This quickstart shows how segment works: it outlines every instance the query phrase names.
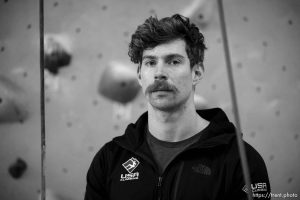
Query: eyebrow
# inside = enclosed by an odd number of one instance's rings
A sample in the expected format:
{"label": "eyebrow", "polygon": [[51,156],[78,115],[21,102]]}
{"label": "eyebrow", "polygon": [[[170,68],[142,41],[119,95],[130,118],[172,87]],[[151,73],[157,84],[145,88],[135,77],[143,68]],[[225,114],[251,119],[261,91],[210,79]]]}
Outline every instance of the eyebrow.
{"label": "eyebrow", "polygon": [[[175,58],[185,59],[183,58],[185,57],[179,54],[175,54],[177,53],[173,54],[169,54],[165,56],[162,57],[166,60],[171,60]],[[143,55],[142,60],[147,59],[157,59],[157,56],[147,55],[145,56],[144,57]]]}
{"label": "eyebrow", "polygon": [[155,56],[147,55],[142,57],[142,61],[145,59],[151,59],[149,60],[153,59],[156,59],[158,57]]}
{"label": "eyebrow", "polygon": [[185,59],[183,58],[185,57],[179,54],[171,54],[166,56],[165,55],[165,60],[171,60],[175,58]]}

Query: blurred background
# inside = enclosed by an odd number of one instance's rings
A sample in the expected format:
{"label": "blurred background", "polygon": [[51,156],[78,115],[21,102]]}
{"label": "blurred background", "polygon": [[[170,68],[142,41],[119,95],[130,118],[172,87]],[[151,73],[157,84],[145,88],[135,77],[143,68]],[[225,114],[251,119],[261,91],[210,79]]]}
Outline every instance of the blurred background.
{"label": "blurred background", "polygon": [[[140,24],[151,15],[156,15],[160,18],[180,13],[190,17],[192,21],[199,26],[205,37],[208,48],[205,57],[205,77],[197,87],[195,99],[199,108],[222,107],[233,121],[232,109],[221,35],[217,5],[215,0],[87,0],[83,1],[69,0],[46,0],[45,5],[45,44],[46,66],[45,72],[46,134],[46,177],[47,199],[64,200],[80,200],[84,197],[86,172],[94,155],[103,145],[114,137],[122,134],[128,123],[135,122],[139,115],[146,111],[146,103],[135,80],[136,66],[131,63],[127,54],[131,35]],[[266,163],[273,193],[294,193],[300,195],[300,135],[300,69],[299,63],[300,41],[300,0],[224,0],[224,8],[241,119],[244,140],[251,144],[262,156]],[[41,178],[40,123],[39,41],[38,0],[1,0],[0,5],[0,200],[30,200],[39,199]]]}

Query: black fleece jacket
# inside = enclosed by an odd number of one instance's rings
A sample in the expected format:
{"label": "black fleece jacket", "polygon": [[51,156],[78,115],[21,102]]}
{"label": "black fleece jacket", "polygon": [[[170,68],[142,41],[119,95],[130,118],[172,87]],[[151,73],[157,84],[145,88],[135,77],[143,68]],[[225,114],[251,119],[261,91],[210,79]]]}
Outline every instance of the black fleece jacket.
{"label": "black fleece jacket", "polygon": [[[153,158],[145,138],[148,116],[147,112],[140,117],[135,124],[128,125],[124,135],[115,138],[103,146],[95,156],[91,164],[87,174],[87,183],[85,195],[85,200],[152,200],[156,199],[165,200],[222,200],[226,199],[235,200],[240,200],[247,199],[247,191],[245,187],[235,134],[235,127],[228,119],[224,112],[219,108],[200,110],[196,112],[203,118],[210,121],[209,127],[207,127],[198,141],[187,148],[173,159],[161,175]],[[246,142],[244,142],[248,161],[254,199],[270,199],[270,186],[267,172],[265,164],[262,158],[256,150]]]}

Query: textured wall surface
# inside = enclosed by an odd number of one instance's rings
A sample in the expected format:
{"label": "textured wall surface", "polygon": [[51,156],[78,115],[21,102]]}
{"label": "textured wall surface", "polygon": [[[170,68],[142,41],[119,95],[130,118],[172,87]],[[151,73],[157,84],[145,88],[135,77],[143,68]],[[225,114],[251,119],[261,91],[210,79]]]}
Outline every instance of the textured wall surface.
{"label": "textured wall surface", "polygon": [[[68,0],[46,0],[45,5],[45,33],[52,35],[64,44],[72,56],[71,64],[61,69],[57,75],[46,72],[46,177],[49,194],[63,200],[78,200],[83,198],[85,187],[85,175],[92,158],[102,145],[115,136],[122,134],[128,123],[136,120],[138,116],[146,110],[145,101],[141,94],[125,106],[114,102],[100,95],[98,91],[101,75],[112,61],[122,63],[127,67],[135,70],[135,66],[130,63],[127,54],[130,37],[137,25],[142,23],[149,15],[157,14],[159,18],[179,12],[188,13],[194,1],[168,0],[88,0],[84,1]],[[244,139],[256,148],[265,160],[268,170],[273,193],[296,193],[300,195],[300,176],[298,172],[300,165],[299,119],[300,81],[299,55],[300,49],[300,2],[296,0],[251,0],[224,0],[224,6],[235,81],[237,92]],[[40,186],[40,162],[39,65],[38,0],[1,0],[0,5],[0,200],[28,200],[37,199]],[[216,3],[212,1],[204,1],[203,5],[190,14],[193,21],[202,27],[208,48],[205,60],[206,76],[197,88],[197,93],[206,99],[209,107],[222,107],[232,120],[232,110]],[[28,164],[22,176],[16,180],[7,171],[20,158]],[[122,87],[127,84],[120,82]]]}

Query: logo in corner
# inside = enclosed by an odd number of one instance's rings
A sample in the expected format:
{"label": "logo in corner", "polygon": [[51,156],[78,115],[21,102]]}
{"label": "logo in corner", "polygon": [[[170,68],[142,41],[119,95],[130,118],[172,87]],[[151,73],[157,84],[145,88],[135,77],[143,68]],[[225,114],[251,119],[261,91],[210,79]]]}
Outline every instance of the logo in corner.
{"label": "logo in corner", "polygon": [[[261,192],[267,192],[267,184],[265,183],[254,183],[252,184],[251,185],[252,193]],[[246,193],[249,193],[249,191],[246,185],[243,185],[245,186],[241,189]]]}

